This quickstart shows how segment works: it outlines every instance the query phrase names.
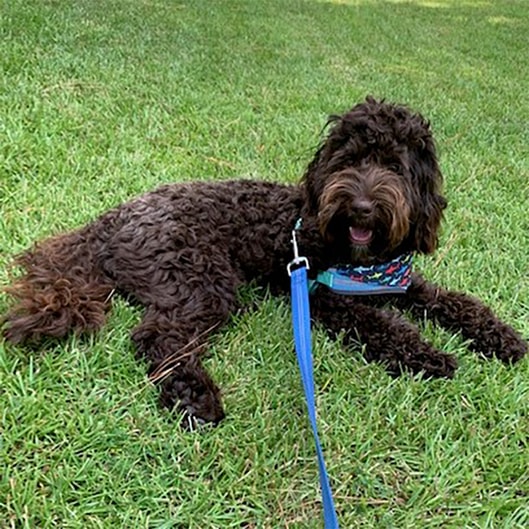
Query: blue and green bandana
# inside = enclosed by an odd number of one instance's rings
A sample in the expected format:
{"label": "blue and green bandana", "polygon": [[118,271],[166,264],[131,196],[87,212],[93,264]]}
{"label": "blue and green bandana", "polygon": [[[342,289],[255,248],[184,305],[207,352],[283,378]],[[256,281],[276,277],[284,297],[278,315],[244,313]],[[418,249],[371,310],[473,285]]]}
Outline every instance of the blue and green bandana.
{"label": "blue and green bandana", "polygon": [[319,284],[324,285],[334,292],[341,294],[362,295],[384,294],[405,293],[411,283],[412,253],[406,253],[388,262],[370,266],[354,266],[348,265],[332,267],[325,271],[319,272],[315,280],[310,282],[310,293],[314,292]]}

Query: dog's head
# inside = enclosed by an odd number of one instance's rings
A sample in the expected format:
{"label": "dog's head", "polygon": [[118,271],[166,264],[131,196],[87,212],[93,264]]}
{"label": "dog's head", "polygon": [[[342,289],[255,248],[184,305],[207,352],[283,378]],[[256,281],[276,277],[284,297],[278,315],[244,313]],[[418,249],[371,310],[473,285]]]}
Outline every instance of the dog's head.
{"label": "dog's head", "polygon": [[309,214],[316,216],[321,234],[337,255],[349,262],[367,263],[386,259],[399,253],[410,251],[430,253],[437,249],[438,231],[446,201],[441,194],[442,177],[437,160],[434,142],[427,121],[405,107],[393,105],[369,97],[342,116],[334,116],[329,120],[330,132],[306,171],[304,178]]}

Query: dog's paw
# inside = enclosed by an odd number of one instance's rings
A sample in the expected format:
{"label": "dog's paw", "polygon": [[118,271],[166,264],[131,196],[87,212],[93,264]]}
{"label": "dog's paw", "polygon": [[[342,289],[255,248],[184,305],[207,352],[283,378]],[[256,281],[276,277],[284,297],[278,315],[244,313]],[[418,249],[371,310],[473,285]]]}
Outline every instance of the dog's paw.
{"label": "dog's paw", "polygon": [[452,355],[437,350],[434,355],[431,352],[425,357],[420,369],[421,372],[425,378],[453,378],[458,366],[457,359]]}
{"label": "dog's paw", "polygon": [[518,361],[528,353],[529,349],[528,343],[524,340],[509,326],[498,321],[496,324],[491,324],[485,329],[471,340],[470,347],[487,358],[495,357],[506,363],[514,363]]}
{"label": "dog's paw", "polygon": [[225,416],[222,413],[222,417],[210,420],[194,415],[186,410],[183,410],[179,407],[175,408],[181,412],[181,416],[180,425],[182,429],[191,432],[195,432],[203,430],[209,427],[215,427],[220,421]]}
{"label": "dog's paw", "polygon": [[421,375],[424,379],[435,378],[453,378],[453,377],[458,366],[457,359],[451,355],[438,350],[425,343],[415,344],[415,347],[410,343],[403,348],[398,356],[394,355],[385,361],[390,373],[396,375],[405,372]]}
{"label": "dog's paw", "polygon": [[181,419],[180,424],[183,429],[189,431],[197,431],[209,427],[218,425],[225,416],[223,409],[218,399],[214,402],[209,398],[209,406],[205,406],[203,401],[194,403],[190,402],[184,403],[180,402],[175,406],[174,410],[180,413]]}
{"label": "dog's paw", "polygon": [[207,424],[217,425],[225,416],[220,399],[220,393],[218,389],[204,371],[200,369],[183,368],[173,372],[160,384],[161,388],[160,399],[162,405],[167,408],[173,409],[182,415],[181,425],[185,430],[195,430]]}

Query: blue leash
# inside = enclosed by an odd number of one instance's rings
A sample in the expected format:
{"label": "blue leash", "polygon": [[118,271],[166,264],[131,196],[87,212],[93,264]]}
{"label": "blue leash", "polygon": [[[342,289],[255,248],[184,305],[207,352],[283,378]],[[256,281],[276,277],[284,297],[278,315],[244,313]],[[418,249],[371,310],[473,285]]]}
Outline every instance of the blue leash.
{"label": "blue leash", "polygon": [[292,312],[295,346],[311,424],[315,441],[319,469],[320,483],[322,494],[325,529],[339,529],[339,526],[335,509],[333,499],[317,429],[312,356],[310,320],[309,293],[307,274],[308,260],[303,257],[299,257],[296,239],[294,230],[293,235],[294,259],[288,266],[288,272],[291,278]]}
{"label": "blue leash", "polygon": [[313,293],[319,284],[325,285],[328,289],[340,294],[368,295],[405,293],[411,282],[412,254],[403,254],[388,262],[365,267],[361,266],[341,266],[331,268],[318,274],[316,280],[308,281],[307,272],[309,265],[307,257],[300,257],[296,239],[296,232],[302,226],[299,218],[292,234],[294,258],[287,266],[291,281],[292,312],[295,347],[303,384],[309,416],[316,445],[323,505],[325,529],[338,529],[339,527],[331,490],[317,430],[311,342],[309,291]]}

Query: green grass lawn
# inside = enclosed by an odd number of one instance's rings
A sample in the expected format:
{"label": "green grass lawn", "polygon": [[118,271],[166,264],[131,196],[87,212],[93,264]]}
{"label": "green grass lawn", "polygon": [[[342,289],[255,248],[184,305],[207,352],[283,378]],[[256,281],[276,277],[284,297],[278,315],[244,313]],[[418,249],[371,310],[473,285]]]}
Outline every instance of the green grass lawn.
{"label": "green grass lawn", "polygon": [[[115,204],[168,181],[248,177],[297,182],[318,141],[327,115],[344,111],[369,94],[411,105],[430,119],[438,143],[449,201],[440,250],[433,258],[419,260],[419,266],[436,282],[480,296],[528,338],[529,334],[529,68],[529,3],[521,0],[400,2],[288,0],[5,0],[0,3],[0,284],[7,283],[7,261],[38,238],[81,225]],[[45,344],[35,351],[0,345],[0,528],[322,528],[321,508],[314,448],[292,345],[288,302],[266,297],[258,310],[238,316],[214,341],[207,366],[223,389],[227,418],[218,428],[192,434],[181,431],[169,413],[158,409],[156,394],[136,361],[128,335],[141,313],[119,300],[103,332],[92,337]],[[424,331],[437,346],[457,355],[461,366],[452,382],[388,377],[381,366],[364,363],[360,351],[345,353],[320,332],[314,338],[320,431],[342,528],[528,528],[529,520],[529,360],[510,368],[474,357],[460,339],[425,325]],[[0,298],[0,314],[7,308],[6,296]]]}

